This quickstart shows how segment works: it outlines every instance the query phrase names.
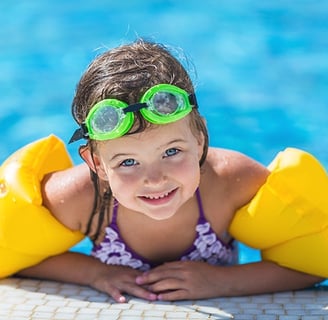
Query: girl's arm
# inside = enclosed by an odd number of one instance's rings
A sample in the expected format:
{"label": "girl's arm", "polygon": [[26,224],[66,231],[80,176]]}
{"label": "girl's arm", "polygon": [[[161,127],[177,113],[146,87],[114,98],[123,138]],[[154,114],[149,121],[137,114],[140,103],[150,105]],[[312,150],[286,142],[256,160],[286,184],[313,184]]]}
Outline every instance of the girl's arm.
{"label": "girl's arm", "polygon": [[72,252],[67,252],[56,256],[50,257],[45,260],[37,265],[27,268],[19,272],[17,275],[26,277],[51,280],[65,282],[73,283],[83,285],[91,285],[93,281],[92,279],[94,275],[92,271],[99,269],[98,260],[86,255],[78,253]]}
{"label": "girl's arm", "polygon": [[[306,288],[322,281],[322,278],[282,267],[274,263],[267,261],[262,261],[258,262],[238,265],[224,268],[226,270],[220,270],[220,282],[222,281],[223,287],[221,288],[223,294],[228,296],[235,295],[259,294],[294,290]],[[221,280],[221,276],[225,279]]]}
{"label": "girl's arm", "polygon": [[122,294],[125,293],[144,299],[151,300],[156,300],[156,295],[141,286],[136,284],[136,277],[142,273],[129,267],[106,265],[99,260],[83,254],[71,252],[67,252],[60,255],[51,257],[45,260],[39,264],[21,271],[17,274],[18,276],[58,281],[90,286],[95,289],[108,294],[117,302],[124,302],[127,300]]}
{"label": "girl's arm", "polygon": [[51,173],[44,177],[41,187],[42,191],[43,205],[52,213],[54,217],[71,230],[84,232],[84,226],[86,225],[92,211],[94,199],[94,187],[90,177],[90,172],[89,168],[85,163],[65,170]]}

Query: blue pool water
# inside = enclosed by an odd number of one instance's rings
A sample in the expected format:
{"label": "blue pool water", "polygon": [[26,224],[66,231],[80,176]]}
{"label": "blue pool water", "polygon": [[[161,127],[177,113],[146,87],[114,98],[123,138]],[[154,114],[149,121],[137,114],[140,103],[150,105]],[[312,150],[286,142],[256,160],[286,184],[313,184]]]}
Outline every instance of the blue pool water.
{"label": "blue pool water", "polygon": [[[324,0],[313,1],[211,0],[201,2],[197,0],[182,1],[162,0],[147,1],[63,0],[50,1],[34,0],[18,2],[2,0],[0,4],[0,118],[2,133],[0,145],[0,162],[19,147],[38,138],[54,133],[67,142],[75,126],[70,115],[70,105],[76,84],[82,72],[94,56],[105,48],[115,46],[140,36],[183,49],[195,66],[197,73],[194,77],[201,110],[207,120],[211,136],[210,144],[239,150],[268,165],[276,153],[288,146],[302,148],[314,154],[328,167],[328,55],[328,2]],[[243,247],[241,261],[257,260],[259,253]],[[68,147],[75,162],[80,162],[76,151],[77,145]],[[88,250],[88,244],[84,243],[77,249]]]}

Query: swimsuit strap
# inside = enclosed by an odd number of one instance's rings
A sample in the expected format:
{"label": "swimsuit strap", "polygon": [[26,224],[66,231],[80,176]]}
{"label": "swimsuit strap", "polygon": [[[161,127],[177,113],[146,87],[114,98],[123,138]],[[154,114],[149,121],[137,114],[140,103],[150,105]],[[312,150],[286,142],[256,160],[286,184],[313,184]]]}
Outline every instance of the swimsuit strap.
{"label": "swimsuit strap", "polygon": [[206,220],[204,211],[202,202],[200,193],[199,188],[198,186],[196,190],[195,194],[196,192],[196,197],[198,205],[199,213],[199,221],[203,221]]}
{"label": "swimsuit strap", "polygon": [[[202,223],[207,222],[207,219],[206,219],[203,207],[200,192],[198,187],[196,190],[196,196],[198,204],[199,212],[199,217],[198,224]],[[235,239],[233,238],[229,238],[231,239],[227,242],[223,241],[220,237],[216,235],[218,239],[219,239],[221,243],[225,244],[227,246],[231,246]],[[215,233],[214,230],[213,232]]]}
{"label": "swimsuit strap", "polygon": [[118,207],[119,204],[116,198],[114,198],[113,208],[112,217],[110,225],[112,227],[114,226],[115,229],[117,229],[117,223]]}

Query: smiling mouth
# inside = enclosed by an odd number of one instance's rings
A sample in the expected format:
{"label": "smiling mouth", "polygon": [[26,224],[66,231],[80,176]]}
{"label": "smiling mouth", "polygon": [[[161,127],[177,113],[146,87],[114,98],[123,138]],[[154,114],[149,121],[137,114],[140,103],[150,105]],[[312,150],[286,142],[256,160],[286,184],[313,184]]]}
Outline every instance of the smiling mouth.
{"label": "smiling mouth", "polygon": [[150,201],[154,201],[170,199],[175,193],[177,189],[175,189],[170,191],[159,195],[146,195],[141,197],[142,199]]}

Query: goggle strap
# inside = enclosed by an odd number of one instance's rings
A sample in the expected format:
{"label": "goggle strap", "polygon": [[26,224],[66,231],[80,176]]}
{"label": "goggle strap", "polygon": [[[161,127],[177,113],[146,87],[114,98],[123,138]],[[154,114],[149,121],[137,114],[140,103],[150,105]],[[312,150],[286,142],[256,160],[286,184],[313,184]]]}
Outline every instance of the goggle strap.
{"label": "goggle strap", "polygon": [[[146,103],[134,103],[136,104],[132,104],[124,108],[123,111],[124,113],[133,112],[139,111],[140,109],[148,107]],[[190,94],[188,97],[190,104],[196,108],[198,108],[198,104],[197,102],[196,95],[194,94]]]}
{"label": "goggle strap", "polygon": [[68,143],[69,144],[79,140],[88,138],[89,135],[85,123],[82,123],[80,126],[80,128],[76,129],[73,134]]}
{"label": "goggle strap", "polygon": [[138,111],[143,108],[147,107],[147,104],[145,103],[134,103],[136,104],[132,104],[124,108],[123,107],[123,111],[125,114],[129,112],[134,112]]}
{"label": "goggle strap", "polygon": [[196,108],[198,108],[198,104],[197,101],[196,96],[195,94],[191,94],[188,96],[190,104]]}

